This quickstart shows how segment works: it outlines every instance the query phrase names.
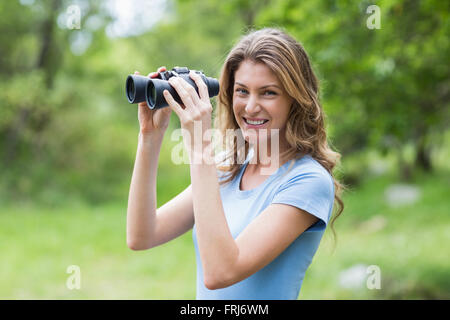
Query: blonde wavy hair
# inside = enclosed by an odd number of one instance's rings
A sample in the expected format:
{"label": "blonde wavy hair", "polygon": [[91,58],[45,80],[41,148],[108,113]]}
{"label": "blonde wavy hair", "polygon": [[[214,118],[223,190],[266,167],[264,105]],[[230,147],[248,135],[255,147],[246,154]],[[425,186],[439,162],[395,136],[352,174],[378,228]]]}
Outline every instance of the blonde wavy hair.
{"label": "blonde wavy hair", "polygon": [[[285,90],[294,100],[290,110],[286,126],[285,137],[290,146],[289,150],[280,156],[295,160],[306,154],[308,154],[322,165],[330,174],[333,178],[335,189],[335,202],[338,206],[334,206],[335,214],[331,220],[331,228],[336,239],[336,235],[333,225],[338,216],[343,212],[344,204],[340,197],[343,187],[333,175],[333,170],[340,159],[340,154],[332,150],[328,144],[324,121],[325,115],[319,100],[319,82],[312,69],[307,53],[301,44],[283,30],[274,28],[265,28],[258,30],[252,30],[243,36],[231,50],[225,60],[220,77],[220,90],[214,116],[214,126],[224,138],[228,129],[241,132],[233,111],[233,96],[234,76],[240,65],[245,60],[263,63],[270,68],[273,73],[277,75]],[[233,180],[238,174],[243,164],[236,160],[239,154],[243,153],[246,159],[249,151],[249,144],[245,139],[243,144],[237,143],[236,139],[223,139],[226,150],[232,150],[218,163],[217,168],[221,171],[227,172],[227,178],[220,181],[221,185]]]}

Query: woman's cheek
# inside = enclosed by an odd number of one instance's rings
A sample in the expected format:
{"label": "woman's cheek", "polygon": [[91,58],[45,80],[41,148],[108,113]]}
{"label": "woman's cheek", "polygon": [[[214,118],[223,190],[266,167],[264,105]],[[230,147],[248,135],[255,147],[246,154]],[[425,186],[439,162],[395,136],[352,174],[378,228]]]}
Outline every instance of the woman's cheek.
{"label": "woman's cheek", "polygon": [[235,95],[233,97],[233,106],[237,106],[242,105],[243,101],[242,100],[239,96]]}

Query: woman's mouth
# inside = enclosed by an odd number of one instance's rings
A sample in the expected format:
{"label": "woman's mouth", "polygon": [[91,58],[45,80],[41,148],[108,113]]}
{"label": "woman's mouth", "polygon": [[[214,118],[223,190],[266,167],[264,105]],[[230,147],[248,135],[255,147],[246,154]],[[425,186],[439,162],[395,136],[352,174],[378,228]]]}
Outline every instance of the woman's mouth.
{"label": "woman's mouth", "polygon": [[248,128],[260,128],[264,126],[270,120],[264,119],[252,119],[244,118],[243,116],[243,119]]}

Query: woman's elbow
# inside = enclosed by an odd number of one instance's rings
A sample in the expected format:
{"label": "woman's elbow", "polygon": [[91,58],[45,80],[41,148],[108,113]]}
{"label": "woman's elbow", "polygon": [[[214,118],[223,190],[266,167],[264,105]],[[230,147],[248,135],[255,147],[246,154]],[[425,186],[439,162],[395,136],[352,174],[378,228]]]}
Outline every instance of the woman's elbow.
{"label": "woman's elbow", "polygon": [[221,286],[219,282],[211,279],[205,279],[204,282],[205,287],[210,290],[215,290],[220,289],[225,287]]}
{"label": "woman's elbow", "polygon": [[215,290],[225,288],[235,283],[235,282],[229,274],[221,274],[223,275],[219,275],[211,276],[213,275],[208,276],[204,275],[204,284],[207,289],[211,290]]}
{"label": "woman's elbow", "polygon": [[152,247],[147,244],[145,244],[140,242],[129,240],[127,240],[127,244],[128,248],[134,251],[139,251],[146,250],[151,248]]}

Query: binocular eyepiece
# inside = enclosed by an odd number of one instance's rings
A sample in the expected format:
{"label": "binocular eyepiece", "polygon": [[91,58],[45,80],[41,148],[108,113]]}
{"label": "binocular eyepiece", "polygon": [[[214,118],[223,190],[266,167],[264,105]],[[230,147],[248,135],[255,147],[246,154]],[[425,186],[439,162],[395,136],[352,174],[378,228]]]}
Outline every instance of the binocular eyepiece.
{"label": "binocular eyepiece", "polygon": [[[130,103],[139,103],[145,101],[150,109],[158,109],[168,106],[168,105],[162,92],[167,89],[178,103],[182,104],[181,99],[174,88],[168,82],[169,78],[176,76],[183,78],[186,81],[192,86],[193,86],[198,94],[198,89],[194,81],[190,78],[189,73],[190,70],[186,67],[174,67],[172,70],[163,72],[156,78],[150,78],[139,75],[129,75],[126,80],[126,94],[127,98]],[[209,97],[215,97],[219,92],[219,84],[218,79],[207,77],[200,71],[193,71],[198,74],[199,74],[207,86]]]}

